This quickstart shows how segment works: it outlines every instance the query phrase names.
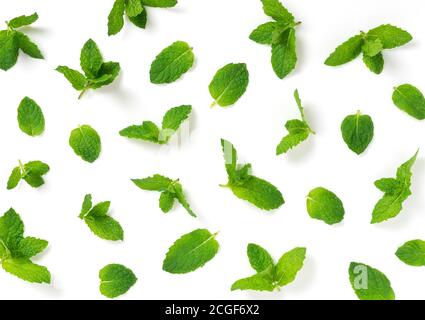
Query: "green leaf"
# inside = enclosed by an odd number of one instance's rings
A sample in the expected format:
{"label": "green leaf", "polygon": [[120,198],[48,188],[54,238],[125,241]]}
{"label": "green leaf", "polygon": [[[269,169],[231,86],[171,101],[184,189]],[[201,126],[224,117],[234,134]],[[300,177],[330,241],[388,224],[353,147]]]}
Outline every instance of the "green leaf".
{"label": "green leaf", "polygon": [[28,259],[33,257],[44,251],[47,247],[48,245],[48,241],[32,237],[24,237],[20,242],[18,246],[18,253],[17,255],[21,258],[26,258]]}
{"label": "green leaf", "polygon": [[16,32],[16,37],[18,44],[19,48],[26,54],[33,58],[40,59],[44,59],[43,55],[37,45],[31,41],[29,37],[24,34],[20,32]]}
{"label": "green leaf", "polygon": [[362,35],[356,35],[345,42],[336,48],[334,52],[326,59],[325,64],[329,66],[338,66],[349,62],[353,60],[360,55],[364,43],[364,39]]}
{"label": "green leaf", "polygon": [[362,263],[352,262],[349,267],[349,279],[353,289],[355,293],[360,300],[395,300],[395,295],[393,289],[391,288],[391,284],[387,277],[380,271]]}
{"label": "green leaf", "polygon": [[251,203],[257,207],[264,210],[272,210],[278,208],[285,203],[281,193],[275,186],[268,182],[262,179],[258,178],[254,176],[250,176],[243,184],[239,185],[229,185],[229,187],[235,195],[239,198],[247,201]]}
{"label": "green leaf", "polygon": [[19,126],[22,131],[28,135],[32,136],[36,136],[40,135],[44,132],[45,126],[45,121],[43,113],[41,109],[36,102],[28,97],[25,97],[21,102],[18,108],[18,120]]}
{"label": "green leaf", "polygon": [[183,274],[191,272],[205,265],[209,261],[218,253],[219,245],[215,238],[217,234],[211,234],[207,229],[198,229],[184,235],[175,242],[170,248],[163,263],[163,270],[173,274]]}
{"label": "green leaf", "polygon": [[37,175],[42,175],[46,174],[49,170],[50,169],[48,165],[40,161],[30,161],[24,165],[24,169],[26,172],[27,173],[33,173]]}
{"label": "green leaf", "polygon": [[265,249],[258,245],[254,244],[250,243],[252,244],[248,244],[247,251],[247,253],[251,267],[259,273],[264,271],[268,269],[269,268],[274,266],[274,262],[272,257],[270,255]]}
{"label": "green leaf", "polygon": [[28,16],[22,15],[18,17],[14,18],[7,22],[8,27],[13,28],[19,28],[23,26],[31,25],[33,23],[39,19],[37,18],[39,18],[37,13],[33,13],[33,14]]}
{"label": "green leaf", "polygon": [[79,91],[84,89],[87,83],[87,80],[85,76],[78,71],[76,70],[71,69],[65,66],[60,66],[56,68],[56,71],[62,73],[65,77],[71,84],[73,88]]}
{"label": "green leaf", "polygon": [[398,47],[406,44],[412,40],[412,36],[406,31],[394,26],[388,24],[386,25],[382,25],[376,28],[370,30],[367,34],[367,36],[372,37],[377,37],[382,43],[384,49],[390,49]]}
{"label": "green leaf", "polygon": [[94,234],[102,239],[107,240],[116,241],[124,239],[124,232],[121,226],[118,221],[109,216],[97,216],[94,215],[86,217],[84,220],[90,229]]}
{"label": "green leaf", "polygon": [[370,57],[373,57],[380,53],[383,49],[383,45],[381,41],[378,39],[370,39],[366,38],[364,43],[362,47],[362,50],[364,54]]}
{"label": "green leaf", "polygon": [[173,7],[177,4],[177,0],[142,0],[142,4],[147,6],[152,7],[164,8]]}
{"label": "green leaf", "polygon": [[9,258],[11,259],[2,260],[2,266],[4,270],[13,275],[23,280],[33,283],[50,283],[51,279],[50,273],[46,267],[42,266],[32,263],[29,259],[21,258]]}
{"label": "green leaf", "polygon": [[128,17],[134,17],[140,15],[143,10],[144,10],[142,4],[140,0],[127,0],[126,7],[126,13]]}
{"label": "green leaf", "polygon": [[133,183],[140,188],[144,190],[153,191],[167,191],[173,181],[170,179],[166,177],[156,174],[154,176],[143,179],[132,179]]}
{"label": "green leaf", "polygon": [[244,94],[247,88],[249,81],[249,73],[247,69],[246,64],[242,63],[236,64],[230,63],[217,71],[211,82],[209,86],[209,90],[211,95],[216,101],[212,105],[218,104],[223,107],[227,106],[232,105]]}
{"label": "green leaf", "polygon": [[82,219],[88,214],[92,207],[93,206],[92,201],[92,196],[91,194],[87,194],[84,199],[81,210],[79,217],[80,218]]}
{"label": "green leaf", "polygon": [[292,23],[294,22],[294,18],[292,14],[277,0],[261,0],[263,4],[263,9],[265,14],[271,17],[275,20],[284,23]]}
{"label": "green leaf", "polygon": [[181,184],[177,182],[175,182],[173,186],[174,195],[179,202],[186,210],[192,217],[196,217],[196,215],[191,208],[186,198],[182,188]]}
{"label": "green leaf", "polygon": [[425,99],[421,91],[415,87],[409,84],[404,84],[395,88],[392,97],[394,104],[401,110],[405,112],[411,116],[419,120],[425,119]]}
{"label": "green leaf", "polygon": [[99,270],[100,287],[99,287],[101,294],[109,298],[114,298],[126,293],[138,280],[134,273],[128,268],[122,265],[118,264],[110,264]]}
{"label": "green leaf", "polygon": [[45,183],[43,178],[39,175],[38,174],[28,173],[28,174],[23,177],[23,178],[31,187],[36,188],[40,187],[41,186]]}
{"label": "green leaf", "polygon": [[124,17],[123,19],[125,8],[126,0],[115,0],[113,7],[108,17],[108,34],[109,36],[114,35],[120,32],[123,27],[124,23]]}
{"label": "green leaf", "polygon": [[276,29],[278,25],[276,22],[268,22],[259,26],[250,34],[249,38],[254,41],[260,44],[264,44],[271,45],[273,42],[273,34]]}
{"label": "green leaf", "polygon": [[278,262],[275,267],[275,276],[274,282],[275,280],[277,286],[280,287],[284,286],[294,281],[298,272],[300,271],[303,266],[306,254],[306,248],[298,247],[286,253],[282,256]]}
{"label": "green leaf", "polygon": [[19,242],[23,239],[24,230],[24,226],[22,221],[20,217],[15,210],[11,208],[0,218],[0,246],[4,246],[6,250],[9,254],[17,250],[19,246]]}
{"label": "green leaf", "polygon": [[97,204],[87,213],[86,213],[84,217],[86,218],[91,217],[99,217],[106,216],[109,210],[110,206],[110,201],[105,201]]}
{"label": "green leaf", "polygon": [[162,127],[163,129],[178,130],[180,126],[189,116],[193,108],[189,105],[181,105],[183,106],[176,107],[171,109],[167,111],[163,118],[162,123]]}
{"label": "green leaf", "polygon": [[408,265],[413,266],[425,266],[425,241],[421,240],[411,240],[402,245],[395,253],[398,258],[402,261]]}
{"label": "green leaf", "polygon": [[332,192],[322,187],[319,187],[314,189],[308,194],[307,199],[307,210],[311,218],[321,220],[330,225],[338,223],[342,221],[345,213],[344,209],[343,204],[339,198]]}
{"label": "green leaf", "polygon": [[119,133],[121,136],[135,139],[139,139],[156,143],[160,143],[159,139],[160,131],[156,124],[150,121],[144,121],[142,125],[133,125],[126,128],[120,131]]}
{"label": "green leaf", "polygon": [[371,71],[376,74],[380,74],[383,70],[384,66],[384,61],[382,53],[379,53],[372,57],[371,57],[367,55],[363,55],[363,61],[365,64],[369,69]]}
{"label": "green leaf", "polygon": [[97,160],[100,154],[101,150],[101,141],[99,136],[97,132],[93,128],[88,125],[82,125],[72,131],[69,139],[69,143],[75,153],[79,156],[85,161],[92,163]]}
{"label": "green leaf", "polygon": [[410,191],[412,173],[411,170],[417,158],[418,151],[414,156],[398,168],[396,178],[399,184],[395,185],[395,181],[387,179],[383,181],[383,179],[376,181],[375,184],[381,190],[385,192],[384,196],[376,204],[372,213],[372,224],[382,222],[395,217],[401,212],[403,203],[411,194],[411,189]]}
{"label": "green leaf", "polygon": [[294,28],[290,28],[285,31],[281,34],[279,42],[273,43],[272,48],[272,56],[271,61],[273,69],[277,76],[281,79],[285,78],[292,70],[294,70],[297,62],[296,43],[296,37]]}
{"label": "green leaf", "polygon": [[19,183],[22,177],[20,167],[15,167],[12,171],[7,183],[7,189],[10,190],[14,189]]}
{"label": "green leaf", "polygon": [[341,125],[341,130],[343,139],[349,148],[358,155],[362,153],[366,150],[373,138],[374,132],[374,125],[371,117],[367,115],[362,115],[359,110],[356,114],[347,116],[343,121]]}
{"label": "green leaf", "polygon": [[239,290],[248,290],[263,291],[267,291],[271,292],[275,290],[275,286],[273,282],[273,267],[269,267],[269,268],[250,277],[244,278],[237,281],[232,285],[231,289],[232,291]]}
{"label": "green leaf", "polygon": [[237,170],[237,159],[238,161],[237,151],[234,147],[233,144],[228,141],[224,139],[221,139],[221,144],[225,162],[226,171],[228,175],[229,181],[230,182],[232,183],[237,182],[237,176],[236,178]]}
{"label": "green leaf", "polygon": [[163,191],[160,196],[159,202],[159,206],[161,210],[165,213],[168,213],[172,208],[174,204],[175,198],[175,194],[174,194],[171,192],[167,191]]}
{"label": "green leaf", "polygon": [[134,17],[129,17],[130,22],[131,22],[136,26],[143,29],[146,27],[147,21],[147,13],[146,9],[142,6],[143,9],[141,13],[138,15]]}
{"label": "green leaf", "polygon": [[99,49],[96,43],[90,38],[84,45],[81,51],[80,59],[80,63],[83,71],[84,71],[87,78],[92,79],[97,78],[98,73],[103,63],[103,59]]}
{"label": "green leaf", "polygon": [[153,62],[152,62],[150,70],[150,80],[152,83],[159,84],[172,83],[178,79],[192,67],[195,59],[192,49],[186,42],[181,41],[177,41],[164,49],[158,54]]}
{"label": "green leaf", "polygon": [[7,71],[16,64],[19,52],[19,45],[17,37],[15,31],[3,30],[5,31],[0,31],[0,69]]}

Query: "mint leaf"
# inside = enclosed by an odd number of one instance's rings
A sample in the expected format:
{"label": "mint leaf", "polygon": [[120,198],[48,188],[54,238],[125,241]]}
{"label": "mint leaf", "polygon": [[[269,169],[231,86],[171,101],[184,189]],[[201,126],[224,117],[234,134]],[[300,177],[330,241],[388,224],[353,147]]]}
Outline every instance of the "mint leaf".
{"label": "mint leaf", "polygon": [[343,139],[349,148],[358,155],[362,153],[366,150],[373,138],[374,132],[374,125],[371,117],[367,115],[362,115],[359,110],[355,115],[350,115],[346,117],[343,121],[341,125],[341,130]]}
{"label": "mint leaf", "polygon": [[19,160],[19,166],[14,168],[8,180],[7,187],[8,190],[14,189],[19,183],[22,179],[28,183],[31,187],[37,188],[44,184],[44,180],[43,177],[50,169],[48,165],[40,161],[31,161],[23,165]]}
{"label": "mint leaf", "polygon": [[223,107],[235,104],[238,99],[244,94],[247,88],[249,81],[249,73],[247,69],[246,64],[242,63],[236,64],[231,63],[223,67],[217,71],[211,82],[209,86],[209,90],[211,95],[215,100],[212,105],[218,104]]}
{"label": "mint leaf", "polygon": [[382,43],[384,49],[390,49],[405,45],[412,40],[412,36],[406,31],[400,28],[388,24],[386,25],[382,25],[370,30],[366,35],[370,37],[375,37],[379,39]]}
{"label": "mint leaf", "polygon": [[81,212],[79,218],[85,221],[85,222],[93,233],[102,239],[114,241],[123,240],[124,236],[124,232],[120,224],[114,219],[108,215],[110,205],[109,201],[99,203],[92,207],[91,195],[86,195],[83,203]]}
{"label": "mint leaf", "polygon": [[247,201],[259,208],[265,210],[270,210],[279,208],[284,202],[283,196],[275,186],[268,182],[255,176],[251,175],[251,165],[249,164],[242,166],[237,166],[237,153],[233,145],[229,142],[223,139],[222,138],[221,143],[225,160],[227,175],[228,173],[228,183],[222,186],[231,189],[234,194],[239,198]]}
{"label": "mint leaf", "polygon": [[272,18],[277,21],[288,24],[294,22],[294,18],[292,14],[277,0],[261,0],[263,4],[263,7],[264,13]]}
{"label": "mint leaf", "polygon": [[163,263],[163,270],[169,273],[176,274],[183,274],[191,272],[202,267],[216,255],[219,249],[219,244],[215,238],[217,234],[211,234],[207,229],[198,229],[184,235],[180,238],[172,245],[167,253]]}
{"label": "mint leaf", "polygon": [[18,28],[29,25],[33,24],[39,18],[37,13],[33,13],[33,14],[28,16],[24,15],[14,18],[7,22],[8,27],[11,28]]}
{"label": "mint leaf", "polygon": [[99,49],[96,43],[90,38],[84,45],[81,51],[80,58],[80,63],[81,67],[85,74],[87,78],[92,79],[96,79],[99,71],[103,63],[103,59]]}
{"label": "mint leaf", "polygon": [[275,22],[268,22],[259,26],[250,34],[249,38],[254,41],[260,44],[266,44],[271,45],[273,42],[273,34],[276,29],[278,24]]}
{"label": "mint leaf", "polygon": [[[397,170],[396,179],[386,180],[381,179],[375,182],[376,186],[382,191],[384,192],[384,195],[376,204],[372,213],[372,224],[379,223],[395,217],[401,212],[403,203],[411,194],[411,189],[410,191],[412,173],[411,170],[417,158],[418,151],[414,156],[406,162],[401,165]],[[396,184],[394,180],[398,182]]]}
{"label": "mint leaf", "polygon": [[167,191],[173,182],[174,181],[166,177],[156,174],[154,176],[142,179],[132,179],[133,183],[137,186],[143,190],[154,191]]}
{"label": "mint leaf", "polygon": [[306,252],[306,248],[296,248],[284,254],[276,265],[266,250],[259,246],[254,244],[249,244],[247,251],[251,266],[258,272],[250,277],[241,279],[237,281],[232,285],[231,290],[245,290],[268,291],[273,291],[282,287],[294,281],[297,274],[301,269],[305,260]]}
{"label": "mint leaf", "polygon": [[99,289],[101,294],[109,298],[115,298],[126,293],[138,280],[133,271],[126,267],[122,265],[118,264],[110,264],[102,268],[99,272],[100,285]]}
{"label": "mint leaf", "polygon": [[395,300],[395,295],[393,289],[391,288],[391,284],[387,277],[380,271],[362,263],[352,262],[349,267],[349,279],[353,289],[355,293],[360,300]]}
{"label": "mint leaf", "polygon": [[159,139],[160,130],[155,123],[149,121],[145,121],[140,125],[133,125],[123,129],[119,133],[121,136],[135,139],[139,139],[156,143],[161,143]]}
{"label": "mint leaf", "polygon": [[421,240],[411,240],[402,245],[395,253],[398,258],[402,261],[408,265],[413,266],[425,266],[425,241]]}
{"label": "mint leaf", "polygon": [[276,148],[276,154],[279,155],[285,153],[307,139],[310,135],[315,133],[310,127],[305,118],[304,109],[302,105],[301,100],[299,96],[298,90],[295,90],[294,95],[297,104],[302,120],[297,120],[297,119],[286,121],[285,127],[289,134],[283,138]]}
{"label": "mint leaf", "polygon": [[33,58],[43,59],[43,55],[36,44],[32,42],[28,36],[21,32],[16,31],[15,29],[32,24],[38,19],[37,12],[29,16],[19,16],[5,23],[7,24],[7,30],[0,31],[0,69],[7,71],[15,65],[17,61],[20,49],[26,54]]}
{"label": "mint leaf", "polygon": [[9,273],[29,282],[38,283],[50,283],[50,274],[47,268],[33,263],[31,262],[30,258],[42,252],[48,245],[47,241],[30,237],[24,237],[24,225],[19,215],[13,210],[13,209],[9,209],[0,219],[0,260],[2,268]]}
{"label": "mint leaf", "polygon": [[183,106],[174,107],[167,111],[163,118],[162,123],[162,129],[159,129],[157,125],[150,121],[145,121],[140,125],[133,125],[126,128],[120,131],[120,135],[125,137],[144,140],[160,144],[166,144],[171,138],[181,125],[189,116],[193,108],[189,105],[181,105]]}
{"label": "mint leaf", "polygon": [[132,179],[133,183],[137,186],[143,190],[152,191],[156,191],[161,192],[159,204],[162,211],[165,212],[169,212],[173,205],[175,199],[177,199],[180,203],[186,210],[191,216],[196,217],[195,213],[192,210],[187,200],[182,187],[178,179],[175,180],[156,174],[154,176],[142,179]]}
{"label": "mint leaf", "polygon": [[279,38],[280,40],[272,44],[272,56],[271,61],[273,69],[277,76],[281,79],[285,77],[293,70],[294,70],[297,62],[296,45],[296,37],[294,28],[289,28],[281,34]]}
{"label": "mint leaf", "polygon": [[422,93],[419,89],[409,84],[404,84],[394,88],[392,99],[395,105],[401,110],[405,112],[416,119],[421,120],[425,119],[425,98]]}
{"label": "mint leaf", "polygon": [[126,13],[128,17],[134,17],[140,15],[143,10],[144,10],[142,4],[140,0],[127,0],[126,9]]}
{"label": "mint leaf", "polygon": [[367,55],[363,55],[363,61],[365,65],[369,68],[369,70],[376,74],[378,74],[382,73],[384,66],[384,61],[382,53],[379,53],[372,57],[371,57]]}
{"label": "mint leaf", "polygon": [[362,48],[364,44],[364,39],[362,35],[356,35],[345,42],[336,48],[334,52],[326,59],[325,64],[329,66],[338,66],[349,62],[353,60],[361,54]]}
{"label": "mint leaf", "polygon": [[40,59],[44,59],[43,55],[38,47],[35,43],[31,41],[29,37],[24,34],[20,32],[16,32],[15,36],[19,47],[24,53],[33,58]]}
{"label": "mint leaf", "polygon": [[339,198],[332,192],[322,187],[319,187],[314,189],[308,194],[307,199],[307,211],[311,218],[321,220],[330,225],[338,223],[342,221],[345,213],[344,209],[343,204]]}
{"label": "mint leaf", "polygon": [[77,71],[64,66],[60,66],[56,68],[56,71],[62,73],[65,77],[77,91],[80,91],[79,99],[90,89],[96,89],[111,84],[119,74],[120,70],[120,65],[116,62],[103,62],[103,59],[99,49],[95,42],[90,38],[84,45],[81,51],[80,58],[80,64],[86,76]]}
{"label": "mint leaf", "polygon": [[294,281],[298,272],[302,269],[306,254],[306,248],[302,248],[298,247],[293,249],[282,256],[279,260],[275,267],[275,281],[277,286],[280,287],[284,286]]}
{"label": "mint leaf", "polygon": [[16,35],[16,31],[3,30],[5,31],[0,31],[0,69],[6,71],[13,67],[16,64],[19,52],[19,44]]}
{"label": "mint leaf", "polygon": [[249,243],[247,249],[247,253],[251,267],[259,273],[266,270],[267,269],[272,266],[274,266],[274,262],[272,257],[270,255],[265,249],[258,245],[251,243]]}
{"label": "mint leaf", "polygon": [[124,23],[124,18],[123,18],[125,10],[126,0],[115,0],[113,7],[108,17],[108,34],[109,36],[114,35],[120,32],[123,27]]}
{"label": "mint leaf", "polygon": [[21,102],[18,108],[18,120],[19,126],[22,131],[28,135],[32,136],[36,136],[41,135],[44,131],[45,125],[45,121],[43,113],[41,109],[36,102],[28,97],[25,97]]}
{"label": "mint leaf", "polygon": [[92,163],[99,158],[101,150],[101,142],[100,137],[94,129],[88,125],[82,125],[72,131],[70,135],[69,142],[70,145],[76,154],[81,157],[85,161]]}
{"label": "mint leaf", "polygon": [[84,89],[88,81],[83,74],[76,70],[71,69],[65,66],[57,66],[56,70],[64,75],[66,79],[70,82],[74,89],[80,91]]}
{"label": "mint leaf", "polygon": [[150,80],[152,83],[159,84],[172,83],[178,79],[192,67],[195,59],[192,49],[186,42],[181,41],[177,41],[164,49],[158,54],[153,62],[152,62],[150,70]]}

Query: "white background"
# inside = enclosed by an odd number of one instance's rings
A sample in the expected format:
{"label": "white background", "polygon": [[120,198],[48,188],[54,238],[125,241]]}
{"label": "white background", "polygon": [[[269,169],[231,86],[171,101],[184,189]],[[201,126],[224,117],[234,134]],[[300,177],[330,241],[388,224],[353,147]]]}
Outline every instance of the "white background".
{"label": "white background", "polygon": [[[376,179],[394,175],[396,168],[420,147],[425,153],[424,124],[398,110],[391,102],[392,87],[408,81],[425,91],[425,79],[423,1],[369,0],[285,0],[284,4],[302,24],[297,28],[299,64],[294,72],[284,80],[277,79],[270,66],[270,48],[250,41],[247,37],[256,26],[270,20],[264,14],[259,0],[180,0],[177,7],[170,9],[148,8],[149,20],[146,30],[138,29],[127,22],[118,36],[107,37],[107,17],[114,1],[80,0],[0,0],[0,21],[37,11],[41,19],[26,31],[42,50],[47,60],[38,61],[21,55],[16,66],[8,72],[0,72],[0,183],[0,211],[14,207],[24,220],[27,235],[48,239],[50,248],[35,260],[48,267],[53,277],[51,286],[30,284],[0,271],[0,298],[65,299],[103,299],[98,290],[98,270],[108,263],[122,263],[134,271],[140,280],[122,299],[356,299],[349,283],[347,272],[350,261],[366,263],[384,272],[391,281],[398,299],[424,299],[425,268],[409,267],[397,259],[393,252],[407,240],[425,238],[425,163],[423,152],[414,168],[413,192],[399,217],[378,225],[370,225],[372,208],[382,194],[372,185]],[[385,69],[379,77],[368,71],[360,59],[339,68],[326,67],[322,62],[336,46],[361,30],[365,31],[384,23],[391,23],[409,31],[415,39],[402,48],[385,52]],[[253,274],[246,256],[246,245],[251,242],[263,245],[276,258],[296,246],[307,246],[307,259],[295,282],[275,293],[231,292],[230,287],[235,280]],[[275,184],[285,196],[286,204],[273,213],[264,212],[237,198],[217,185],[227,181],[220,145],[222,137],[234,143],[242,161],[252,162],[254,174]],[[123,72],[113,85],[87,94],[80,102],[78,94],[54,68],[61,64],[79,69],[79,50],[90,36],[97,42],[106,60],[120,61]],[[200,227],[206,227],[212,232],[221,231],[217,239],[221,245],[220,253],[203,268],[187,275],[172,275],[162,271],[162,261],[170,245],[181,235]],[[163,148],[143,142],[131,141],[118,135],[120,128],[147,120],[160,122],[165,110],[181,104],[191,104],[194,108],[190,123],[190,135],[182,144]],[[149,65],[161,50],[176,40],[185,40],[193,47],[196,58],[194,68],[177,82],[163,87],[149,83]],[[230,62],[246,62],[250,73],[250,83],[246,94],[231,108],[210,108],[209,83],[217,69]],[[95,201],[112,200],[112,214],[125,229],[125,242],[113,243],[96,238],[77,216],[85,193],[92,193]],[[199,219],[192,219],[179,204],[166,216],[158,207],[158,193],[139,190],[129,178],[142,178],[155,173],[180,179]],[[330,226],[309,217],[305,207],[305,195],[317,185],[333,190],[343,201],[347,214],[341,224]],[[299,115],[292,95],[295,88],[299,89],[309,120],[317,135],[287,155],[275,157],[275,147],[285,133],[284,122]],[[355,113],[358,109],[371,116],[375,123],[375,137],[367,152],[358,157],[348,149],[341,138],[340,123],[346,115]],[[75,156],[68,144],[69,132],[80,124],[91,124],[101,134],[103,150],[99,159],[92,165]],[[43,160],[52,167],[43,187],[34,190],[23,182],[16,190],[6,191],[7,178],[18,161]],[[46,119],[46,131],[42,137],[32,138],[20,132],[16,120],[18,104],[25,95],[35,99],[43,109]]]}

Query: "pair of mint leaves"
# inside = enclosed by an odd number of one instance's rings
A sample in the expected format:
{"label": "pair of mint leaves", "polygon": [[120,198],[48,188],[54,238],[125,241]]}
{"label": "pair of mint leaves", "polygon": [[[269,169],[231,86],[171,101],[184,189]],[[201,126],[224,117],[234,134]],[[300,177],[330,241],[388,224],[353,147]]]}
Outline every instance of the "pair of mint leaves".
{"label": "pair of mint leaves", "polygon": [[7,30],[0,30],[0,69],[6,71],[13,67],[16,64],[19,54],[20,49],[24,53],[33,58],[40,59],[44,59],[43,55],[37,45],[24,33],[16,30],[22,27],[31,25],[38,20],[38,13],[27,16],[23,15],[12,19],[6,22],[7,26]]}
{"label": "pair of mint leaves", "polygon": [[291,250],[282,255],[282,256],[276,264],[268,252],[260,246],[255,244],[249,244],[247,248],[247,253],[251,267],[256,271],[256,274],[250,277],[241,279],[237,281],[232,285],[231,290],[245,290],[268,291],[273,291],[289,284],[294,281],[298,273],[303,266],[306,255],[306,248],[298,247]]}
{"label": "pair of mint leaves", "polygon": [[284,199],[280,191],[275,186],[268,182],[251,174],[251,164],[246,164],[242,165],[238,164],[238,157],[236,149],[229,141],[222,139],[221,143],[225,161],[225,165],[228,177],[227,185],[221,185],[230,189],[236,197],[248,201],[260,209],[267,210],[277,209],[284,204]]}
{"label": "pair of mint leaves", "polygon": [[361,54],[363,54],[363,61],[370,71],[379,74],[383,71],[384,63],[383,50],[387,49],[391,49],[405,45],[412,40],[412,36],[406,31],[391,25],[387,24],[376,27],[370,30],[366,33],[363,32],[351,38],[336,48],[334,52],[326,59],[325,64],[329,66],[338,66],[349,62],[355,59]]}
{"label": "pair of mint leaves", "polygon": [[162,122],[162,128],[160,129],[156,124],[151,121],[145,121],[140,125],[133,125],[128,127],[124,129],[119,132],[121,136],[130,138],[135,139],[139,139],[151,142],[158,144],[164,144],[168,143],[171,138],[174,134],[180,127],[183,122],[188,118],[191,113],[192,109],[191,105],[183,105],[181,106],[175,107],[168,110],[163,117]]}
{"label": "pair of mint leaves", "polygon": [[108,17],[108,36],[114,35],[120,32],[124,25],[124,15],[126,15],[130,21],[132,23],[137,27],[144,29],[146,27],[147,19],[147,14],[146,7],[166,8],[173,7],[177,4],[177,0],[115,0],[111,11]]}
{"label": "pair of mint leaves", "polygon": [[[375,181],[375,186],[384,193],[383,197],[378,201],[373,209],[371,223],[374,224],[382,222],[395,217],[401,212],[404,201],[411,195],[411,182],[412,174],[411,170],[416,160],[418,151],[413,157],[404,163],[397,169],[397,173],[395,178],[385,178]],[[332,192],[322,187],[319,187],[312,190],[307,197],[307,210],[310,216],[314,219],[321,220],[330,225],[338,223],[343,220],[345,212],[342,201]]]}
{"label": "pair of mint leaves", "polygon": [[89,88],[94,90],[112,83],[120,73],[120,64],[116,62],[104,62],[102,55],[96,43],[90,38],[84,45],[81,51],[80,58],[80,65],[84,73],[84,74],[74,69],[72,69],[66,66],[58,66],[56,70],[65,76],[75,90],[80,91],[79,100]]}
{"label": "pair of mint leaves", "polygon": [[250,34],[249,38],[257,43],[267,45],[271,45],[271,64],[276,75],[281,79],[285,78],[289,74],[295,69],[297,61],[296,42],[296,32],[295,28],[299,23],[295,21],[294,16],[277,0],[261,0],[263,5],[263,10],[266,15],[274,19],[274,21],[265,23],[259,26]]}
{"label": "pair of mint leaves", "polygon": [[19,165],[14,168],[11,173],[8,180],[7,185],[7,189],[10,190],[16,188],[21,180],[23,180],[27,183],[33,188],[37,188],[41,186],[45,183],[43,177],[50,169],[47,164],[40,161],[31,161],[23,165],[19,160]]}
{"label": "pair of mint leaves", "polygon": [[169,178],[158,174],[156,174],[151,177],[143,178],[145,179],[131,179],[135,185],[143,190],[160,192],[159,205],[160,209],[165,213],[168,213],[173,207],[176,200],[185,208],[189,215],[196,217],[196,215],[191,208],[188,202],[184,193],[183,188],[179,180],[180,179],[174,180]]}
{"label": "pair of mint leaves", "polygon": [[48,245],[48,241],[32,237],[24,237],[24,223],[14,209],[9,209],[0,219],[0,262],[3,269],[7,272],[23,280],[34,283],[50,283],[51,279],[50,273],[46,267],[33,263],[31,259],[45,250]]}

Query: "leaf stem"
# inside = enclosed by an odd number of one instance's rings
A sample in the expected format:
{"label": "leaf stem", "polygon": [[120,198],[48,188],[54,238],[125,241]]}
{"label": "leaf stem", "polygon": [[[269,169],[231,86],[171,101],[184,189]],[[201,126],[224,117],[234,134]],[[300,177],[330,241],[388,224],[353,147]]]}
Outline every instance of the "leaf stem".
{"label": "leaf stem", "polygon": [[83,89],[78,97],[78,100],[80,100],[90,87],[89,85],[86,85]]}

